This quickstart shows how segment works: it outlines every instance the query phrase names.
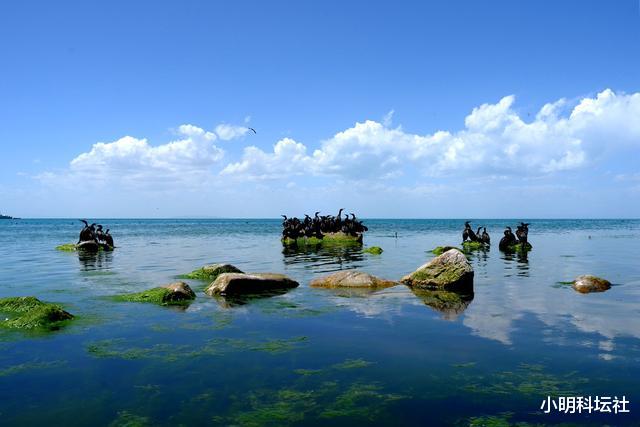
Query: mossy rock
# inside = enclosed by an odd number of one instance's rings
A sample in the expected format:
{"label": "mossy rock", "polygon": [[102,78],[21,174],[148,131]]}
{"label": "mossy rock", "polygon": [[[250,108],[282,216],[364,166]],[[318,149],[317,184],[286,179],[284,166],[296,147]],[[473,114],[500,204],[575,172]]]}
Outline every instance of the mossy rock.
{"label": "mossy rock", "polygon": [[68,244],[63,244],[56,247],[55,249],[60,251],[71,252],[75,252],[77,249],[76,245],[72,243],[66,243]]}
{"label": "mossy rock", "polygon": [[472,292],[474,272],[472,267],[463,253],[455,249],[451,249],[421,266],[414,272],[402,278],[401,282],[409,286],[425,289],[430,289],[452,291]]}
{"label": "mossy rock", "polygon": [[197,296],[185,282],[177,282],[171,284],[136,293],[118,295],[114,297],[115,300],[120,301],[146,303],[151,303],[164,306],[175,305],[187,305]]}
{"label": "mossy rock", "polygon": [[452,246],[439,246],[430,251],[433,253],[433,254],[438,256],[451,249],[455,249],[461,251],[463,250],[459,248]]}
{"label": "mossy rock", "polygon": [[486,249],[488,246],[481,242],[477,241],[467,241],[462,243],[462,250],[467,252],[471,251],[478,250]]}
{"label": "mossy rock", "polygon": [[319,278],[315,279],[310,282],[310,287],[335,288],[362,288],[369,289],[384,288],[396,285],[396,282],[379,278],[366,273],[355,270],[344,270]]}
{"label": "mossy rock", "polygon": [[517,243],[510,245],[507,246],[501,249],[505,252],[519,252],[524,253],[528,252],[532,250],[532,245],[528,242],[524,245],[520,244],[522,243]]}
{"label": "mossy rock", "polygon": [[280,241],[286,246],[313,246],[329,244],[330,245],[357,245],[362,244],[363,238],[363,234],[359,233],[354,236],[341,232],[336,233],[328,233],[324,234],[322,239],[315,237],[300,237],[296,239],[284,238]]}
{"label": "mossy rock", "polygon": [[34,297],[29,296],[27,297],[20,297],[4,298],[0,299],[0,312],[12,315],[12,317],[0,322],[0,326],[7,328],[22,329],[39,329],[52,330],[59,329],[67,321],[73,319],[74,316],[64,310],[59,305],[41,301]]}
{"label": "mossy rock", "polygon": [[382,254],[383,250],[381,247],[375,246],[371,246],[373,247],[369,247],[363,250],[363,253],[367,253],[375,255],[379,255]]}
{"label": "mossy rock", "polygon": [[581,293],[603,292],[611,288],[611,283],[605,279],[600,278],[596,276],[590,275],[581,275],[576,278],[572,283],[573,289]]}
{"label": "mossy rock", "polygon": [[190,273],[179,276],[181,278],[193,279],[202,280],[215,280],[220,274],[225,273],[243,273],[241,270],[234,266],[229,264],[210,264],[202,267],[202,268],[195,270]]}

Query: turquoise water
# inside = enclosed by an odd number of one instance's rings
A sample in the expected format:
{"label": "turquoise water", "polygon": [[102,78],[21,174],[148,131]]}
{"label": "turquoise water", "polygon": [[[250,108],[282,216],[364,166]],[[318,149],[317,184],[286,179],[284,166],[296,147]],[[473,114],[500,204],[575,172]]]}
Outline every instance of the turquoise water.
{"label": "turquoise water", "polygon": [[[0,220],[0,297],[30,295],[61,304],[78,319],[58,332],[23,334],[0,329],[0,424],[10,425],[120,425],[131,423],[154,425],[363,425],[482,425],[491,422],[546,424],[640,425],[640,267],[640,220],[528,220],[533,251],[525,257],[500,253],[496,246],[505,225],[515,226],[516,220],[474,220],[473,225],[486,225],[493,239],[491,250],[470,255],[475,274],[473,299],[443,311],[426,304],[430,300],[401,285],[372,293],[348,293],[308,287],[311,279],[339,269],[357,268],[388,279],[398,279],[433,257],[428,251],[438,245],[459,245],[463,220],[368,220],[364,246],[382,246],[382,256],[363,254],[361,248],[285,251],[279,241],[280,220],[100,220],[112,230],[118,249],[92,257],[53,250],[58,244],[76,241],[81,223],[70,220]],[[142,290],[173,281],[176,276],[212,262],[227,262],[249,272],[284,272],[302,285],[283,295],[237,303],[209,297],[202,292],[207,282],[188,281],[199,296],[189,307],[180,309],[113,301],[109,295]],[[630,414],[543,414],[540,407],[546,396],[626,396]],[[605,293],[581,295],[562,283],[585,273],[603,276],[615,285]]]}

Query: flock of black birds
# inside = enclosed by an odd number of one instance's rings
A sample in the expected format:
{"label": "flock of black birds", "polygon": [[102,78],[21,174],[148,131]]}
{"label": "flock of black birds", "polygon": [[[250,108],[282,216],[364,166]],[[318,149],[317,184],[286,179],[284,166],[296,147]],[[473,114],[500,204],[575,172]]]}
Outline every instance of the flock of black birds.
{"label": "flock of black birds", "polygon": [[[504,235],[499,243],[499,250],[506,250],[520,243],[524,249],[528,244],[528,223],[521,222],[517,227],[515,235],[514,234],[511,227],[507,226],[504,232]],[[475,233],[472,228],[468,220],[462,233],[463,243],[468,241],[473,242],[479,242],[490,246],[490,237],[485,227],[478,227]]]}
{"label": "flock of black birds", "polygon": [[114,242],[113,237],[109,234],[110,228],[103,232],[103,226],[99,224],[93,223],[90,226],[86,220],[79,220],[85,224],[80,232],[79,237],[78,244],[85,242],[94,242],[99,245],[100,244],[105,244],[111,247],[114,247]]}
{"label": "flock of black birds", "polygon": [[319,216],[320,212],[316,212],[313,218],[305,214],[305,218],[301,220],[295,217],[289,218],[285,215],[280,215],[284,218],[282,224],[283,227],[282,234],[283,239],[296,239],[302,237],[313,237],[321,239],[328,233],[336,233],[341,232],[351,236],[357,236],[369,229],[361,222],[357,219],[355,214],[351,213],[343,217],[341,212],[345,209],[341,207],[337,216],[327,215]]}

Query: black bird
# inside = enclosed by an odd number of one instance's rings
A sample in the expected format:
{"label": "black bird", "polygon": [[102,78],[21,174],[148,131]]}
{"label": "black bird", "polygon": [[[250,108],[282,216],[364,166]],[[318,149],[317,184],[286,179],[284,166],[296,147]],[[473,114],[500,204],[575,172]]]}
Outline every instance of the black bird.
{"label": "black bird", "polygon": [[250,127],[248,127],[246,128],[254,132],[254,134],[258,134],[257,133],[254,128]]}
{"label": "black bird", "polygon": [[107,245],[111,246],[109,247],[114,247],[114,242],[113,237],[109,234],[110,229],[107,229],[104,235],[104,239]]}
{"label": "black bird", "polygon": [[483,231],[481,237],[481,241],[486,244],[489,245],[490,243],[490,237],[488,233],[487,232],[486,227],[483,227]]}

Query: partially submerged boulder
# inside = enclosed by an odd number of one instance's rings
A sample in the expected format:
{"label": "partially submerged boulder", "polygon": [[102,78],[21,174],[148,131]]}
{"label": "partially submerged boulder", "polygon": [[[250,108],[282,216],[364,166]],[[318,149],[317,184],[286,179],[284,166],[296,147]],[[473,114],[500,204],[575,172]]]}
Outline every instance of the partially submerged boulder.
{"label": "partially submerged boulder", "polygon": [[480,250],[489,248],[489,246],[482,242],[476,241],[466,241],[462,243],[462,247],[463,251],[467,251],[467,252],[476,250]]}
{"label": "partially submerged boulder", "polygon": [[310,237],[303,236],[296,239],[289,238],[289,237],[280,239],[285,246],[294,245],[299,245],[303,246],[310,245],[321,245],[325,244],[334,245],[353,245],[362,244],[363,240],[363,233],[357,233],[353,235],[342,232],[336,232],[334,233],[324,233],[321,239],[314,236]]}
{"label": "partially submerged boulder", "polygon": [[73,319],[74,316],[67,312],[58,305],[42,301],[32,296],[20,297],[4,298],[0,299],[0,312],[12,316],[0,321],[0,326],[8,328],[25,329],[45,329],[52,330],[59,329],[65,321]]}
{"label": "partially submerged boulder", "polygon": [[611,283],[604,279],[591,275],[581,275],[574,280],[572,284],[573,289],[581,293],[603,292],[611,288]]}
{"label": "partially submerged boulder", "polygon": [[115,248],[105,243],[98,243],[94,241],[84,241],[77,244],[69,243],[56,246],[56,250],[68,252],[82,251],[85,252],[112,251]]}
{"label": "partially submerged boulder", "polygon": [[409,286],[414,287],[428,289],[438,289],[452,291],[469,291],[473,289],[473,282],[474,272],[472,267],[463,253],[456,249],[451,249],[423,265],[414,272],[402,278],[401,282]]}
{"label": "partially submerged boulder", "polygon": [[120,295],[116,296],[115,299],[120,301],[135,302],[152,303],[160,305],[183,305],[187,304],[192,300],[196,298],[194,291],[185,282],[176,282],[165,285],[140,292]]}
{"label": "partially submerged boulder", "polygon": [[241,273],[222,273],[216,279],[205,291],[208,295],[227,295],[258,294],[273,291],[284,290],[298,287],[299,283],[282,274],[270,273],[253,273],[249,274]]}
{"label": "partially submerged boulder", "polygon": [[195,270],[190,273],[179,276],[182,278],[204,280],[215,280],[220,274],[225,273],[243,273],[240,269],[230,264],[208,264],[199,269]]}
{"label": "partially submerged boulder", "polygon": [[381,288],[393,286],[397,284],[397,282],[381,279],[367,273],[354,270],[344,270],[319,278],[315,279],[310,282],[310,287],[339,288]]}

